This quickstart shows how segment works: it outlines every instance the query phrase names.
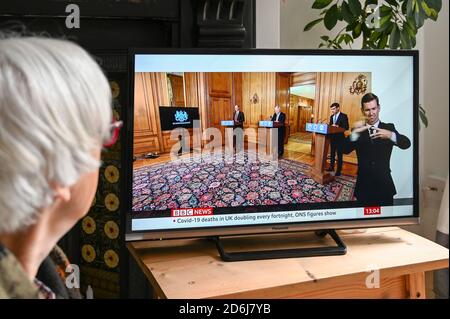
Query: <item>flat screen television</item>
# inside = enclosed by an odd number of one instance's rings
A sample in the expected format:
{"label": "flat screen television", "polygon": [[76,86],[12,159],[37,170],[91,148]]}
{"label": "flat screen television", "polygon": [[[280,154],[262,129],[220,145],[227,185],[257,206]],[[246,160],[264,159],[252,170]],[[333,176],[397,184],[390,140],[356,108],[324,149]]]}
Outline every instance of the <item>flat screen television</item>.
{"label": "flat screen television", "polygon": [[[127,135],[125,151],[127,179],[125,198],[127,227],[126,240],[201,237],[354,228],[414,224],[419,222],[418,199],[418,51],[340,50],[278,50],[186,49],[180,50],[136,49],[130,51],[131,99],[126,118]],[[154,158],[148,158],[149,154],[159,154]]]}
{"label": "flat screen television", "polygon": [[161,127],[161,131],[170,131],[174,130],[178,128],[193,128],[194,121],[199,119],[199,114],[198,107],[159,107],[159,111]]}

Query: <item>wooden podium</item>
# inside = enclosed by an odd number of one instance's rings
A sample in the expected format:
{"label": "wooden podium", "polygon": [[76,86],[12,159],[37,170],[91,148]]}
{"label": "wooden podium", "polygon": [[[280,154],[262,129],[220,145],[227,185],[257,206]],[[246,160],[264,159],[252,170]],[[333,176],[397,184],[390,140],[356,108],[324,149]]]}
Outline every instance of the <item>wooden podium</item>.
{"label": "wooden podium", "polygon": [[[243,129],[243,123],[232,120],[222,120],[221,122],[221,126],[224,127],[224,131],[225,133],[222,140],[222,145],[226,145],[224,146],[227,147],[226,142],[227,138],[233,141],[233,150],[236,146],[236,139],[234,135],[234,129],[239,127]],[[242,147],[244,147],[244,142],[242,139]],[[243,139],[243,134],[241,138]]]}
{"label": "wooden podium", "polygon": [[262,138],[258,136],[258,140],[260,144],[263,143],[265,144],[266,155],[271,159],[274,160],[278,158],[278,139],[275,133],[275,129],[277,129],[284,126],[284,124],[279,122],[271,121],[259,121],[259,128],[265,129],[265,136]]}
{"label": "wooden podium", "polygon": [[243,125],[243,123],[231,120],[222,120],[221,122],[221,126],[227,128],[231,128],[242,127]]}
{"label": "wooden podium", "polygon": [[317,182],[321,184],[325,184],[334,181],[334,176],[329,173],[325,171],[326,161],[327,156],[329,147],[330,140],[330,136],[334,134],[342,133],[346,130],[344,128],[336,127],[327,124],[313,123],[306,123],[306,131],[311,132],[316,134],[315,143],[315,157],[314,166],[311,170],[311,177]]}

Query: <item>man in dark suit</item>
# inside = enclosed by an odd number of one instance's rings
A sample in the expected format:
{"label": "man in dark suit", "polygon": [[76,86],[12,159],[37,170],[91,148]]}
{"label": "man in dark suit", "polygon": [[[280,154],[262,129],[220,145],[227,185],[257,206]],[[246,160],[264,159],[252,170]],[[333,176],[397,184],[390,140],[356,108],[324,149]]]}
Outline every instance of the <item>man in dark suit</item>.
{"label": "man in dark suit", "polygon": [[233,112],[234,128],[234,147],[235,147],[237,151],[239,151],[243,149],[243,125],[245,121],[245,117],[243,112],[240,109],[239,105],[235,105],[234,110],[235,108],[234,114]]}
{"label": "man in dark suit", "polygon": [[243,128],[243,123],[245,122],[245,118],[244,114],[240,109],[239,105],[235,105],[234,109],[235,109],[234,113],[233,114],[233,119],[235,123],[235,127],[239,127]]}
{"label": "man in dark suit", "polygon": [[281,124],[281,125],[278,129],[278,157],[280,158],[283,156],[284,152],[284,145],[285,123],[286,117],[285,113],[281,112],[280,108],[279,106],[275,106],[274,111],[275,109],[275,112],[271,118],[271,121],[276,122]]}
{"label": "man in dark suit", "polygon": [[[328,171],[334,171],[335,158],[337,153],[338,158],[337,163],[337,169],[335,175],[340,177],[342,168],[343,160],[343,147],[345,136],[343,132],[341,133],[331,135],[330,143],[331,147],[331,155],[330,166]],[[341,127],[348,131],[349,127],[348,116],[344,113],[340,112],[340,107],[339,103],[334,103],[330,105],[331,114],[329,124],[330,126]]]}
{"label": "man in dark suit", "polygon": [[357,180],[355,188],[355,196],[361,206],[393,206],[393,198],[396,193],[396,189],[391,175],[390,164],[390,160],[393,147],[396,146],[402,149],[408,149],[411,145],[409,138],[399,133],[395,128],[394,124],[390,123],[384,123],[379,120],[380,107],[378,97],[374,94],[368,93],[362,97],[361,104],[361,109],[366,119],[365,123],[361,121],[356,123],[351,135],[345,139],[344,149],[344,153],[347,154],[356,149],[358,164],[358,171]]}

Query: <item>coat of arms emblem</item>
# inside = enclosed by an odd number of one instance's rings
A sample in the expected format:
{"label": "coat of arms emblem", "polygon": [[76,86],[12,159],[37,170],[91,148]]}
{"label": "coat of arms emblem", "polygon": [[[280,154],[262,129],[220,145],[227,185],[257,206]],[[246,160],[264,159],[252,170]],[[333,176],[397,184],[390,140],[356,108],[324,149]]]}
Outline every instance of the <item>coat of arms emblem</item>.
{"label": "coat of arms emblem", "polygon": [[188,115],[186,111],[183,111],[179,110],[181,111],[176,111],[175,114],[175,120],[178,122],[186,122],[184,121],[188,120]]}

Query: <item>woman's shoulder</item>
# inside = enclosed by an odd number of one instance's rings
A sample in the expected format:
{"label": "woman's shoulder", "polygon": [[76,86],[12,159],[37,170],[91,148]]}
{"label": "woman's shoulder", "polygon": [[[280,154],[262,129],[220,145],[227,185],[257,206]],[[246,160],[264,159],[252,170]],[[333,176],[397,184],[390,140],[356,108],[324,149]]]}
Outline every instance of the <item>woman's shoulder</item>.
{"label": "woman's shoulder", "polygon": [[13,254],[8,251],[5,247],[0,244],[0,299],[7,299],[11,298],[18,299],[36,299],[40,298],[39,289],[33,282],[31,282],[24,270]]}

